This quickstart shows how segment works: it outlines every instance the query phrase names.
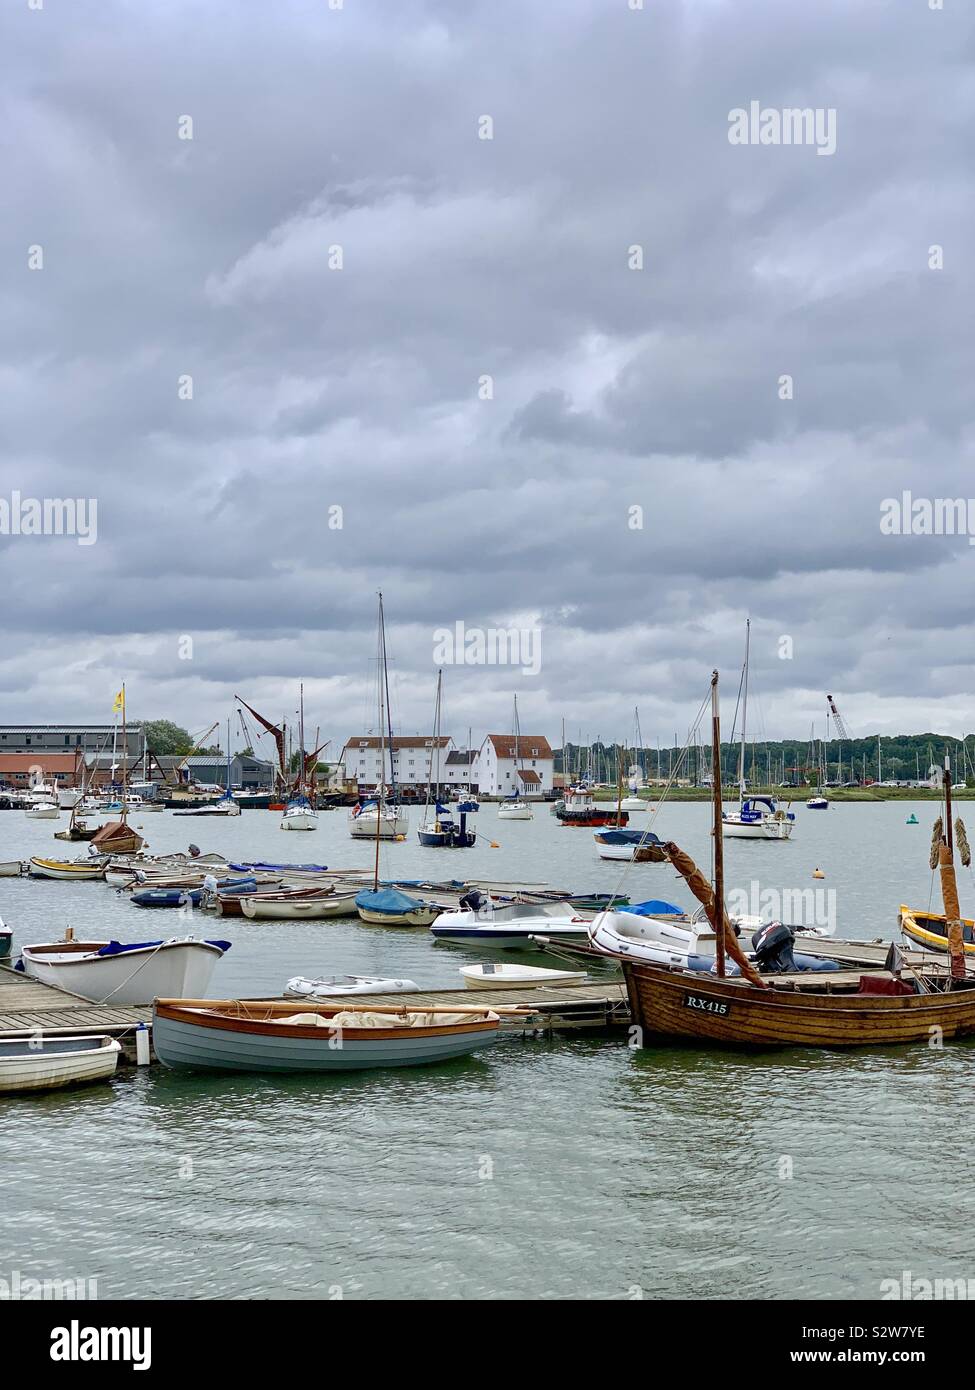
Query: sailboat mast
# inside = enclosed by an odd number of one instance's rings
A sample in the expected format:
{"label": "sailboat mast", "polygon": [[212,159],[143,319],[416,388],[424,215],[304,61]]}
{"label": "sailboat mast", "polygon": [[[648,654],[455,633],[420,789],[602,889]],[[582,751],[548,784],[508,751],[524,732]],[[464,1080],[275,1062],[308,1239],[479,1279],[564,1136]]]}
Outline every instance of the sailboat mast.
{"label": "sailboat mast", "polygon": [[950,758],[946,751],[944,759],[943,784],[945,809],[944,818],[944,828],[938,854],[944,911],[950,960],[950,971],[953,981],[966,978],[966,965],[963,934],[953,856],[953,844]]}
{"label": "sailboat mast", "polygon": [[713,845],[714,869],[716,974],[723,978],[725,974],[724,910],[723,887],[724,883],[723,854],[721,769],[720,758],[720,729],[718,695],[718,671],[712,673],[711,692],[712,724],[713,796]]}
{"label": "sailboat mast", "polygon": [[123,736],[122,767],[122,823],[126,825],[127,807],[127,735],[125,689],[124,681],[122,687],[122,728]]}
{"label": "sailboat mast", "polygon": [[385,799],[385,747],[384,676],[383,670],[385,651],[383,624],[383,601],[381,590],[379,596],[379,666],[377,683],[378,689],[380,744],[379,773],[379,784],[377,788],[377,805],[374,874],[374,891],[378,891],[379,879],[380,832]]}
{"label": "sailboat mast", "polygon": [[746,731],[750,642],[750,617],[746,622],[746,642],[743,683],[742,723],[739,768],[739,798],[742,802],[745,797],[745,768],[746,746]]}

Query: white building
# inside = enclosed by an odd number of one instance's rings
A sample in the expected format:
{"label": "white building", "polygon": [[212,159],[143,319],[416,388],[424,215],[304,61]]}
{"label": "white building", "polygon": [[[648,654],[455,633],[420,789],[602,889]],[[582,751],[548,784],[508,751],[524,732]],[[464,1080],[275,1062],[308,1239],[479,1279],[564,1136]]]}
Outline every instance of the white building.
{"label": "white building", "polygon": [[506,797],[516,791],[525,798],[540,797],[554,788],[554,757],[553,750],[544,736],[521,734],[518,739],[516,756],[515,738],[511,735],[491,734],[486,737],[477,754],[474,770],[476,787],[480,795]]}
{"label": "white building", "polygon": [[[387,786],[394,784],[401,787],[424,786],[437,775],[433,735],[394,736],[391,743],[386,739],[385,754],[381,754],[381,739],[374,734],[347,739],[341,755],[345,778],[356,782],[362,790],[375,790],[382,776]],[[439,741],[440,783],[445,784],[449,780],[447,774],[452,738],[441,735]]]}

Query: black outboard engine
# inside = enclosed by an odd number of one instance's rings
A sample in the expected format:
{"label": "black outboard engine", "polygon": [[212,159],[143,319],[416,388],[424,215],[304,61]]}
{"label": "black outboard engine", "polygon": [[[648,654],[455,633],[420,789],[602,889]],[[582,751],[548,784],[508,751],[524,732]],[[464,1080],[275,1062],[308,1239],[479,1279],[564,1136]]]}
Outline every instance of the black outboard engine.
{"label": "black outboard engine", "polygon": [[459,906],[463,909],[467,909],[477,912],[483,907],[487,906],[488,900],[481,890],[474,888],[459,899]]}
{"label": "black outboard engine", "polygon": [[760,973],[790,973],[798,970],[793,954],[795,934],[791,927],[780,922],[771,922],[755,932],[752,938],[752,943]]}

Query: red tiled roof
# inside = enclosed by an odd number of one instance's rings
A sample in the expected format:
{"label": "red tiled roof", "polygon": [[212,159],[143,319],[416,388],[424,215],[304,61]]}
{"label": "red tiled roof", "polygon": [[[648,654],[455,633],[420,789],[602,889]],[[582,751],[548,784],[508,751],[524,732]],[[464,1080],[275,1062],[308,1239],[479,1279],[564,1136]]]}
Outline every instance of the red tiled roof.
{"label": "red tiled roof", "polygon": [[[521,734],[518,739],[518,759],[536,757],[547,759],[553,758],[553,751],[546,737]],[[486,738],[493,744],[497,758],[515,758],[515,740],[513,735],[489,734]]]}
{"label": "red tiled roof", "polygon": [[537,772],[531,769],[525,769],[518,772],[519,779],[527,785],[541,784],[541,780]]}

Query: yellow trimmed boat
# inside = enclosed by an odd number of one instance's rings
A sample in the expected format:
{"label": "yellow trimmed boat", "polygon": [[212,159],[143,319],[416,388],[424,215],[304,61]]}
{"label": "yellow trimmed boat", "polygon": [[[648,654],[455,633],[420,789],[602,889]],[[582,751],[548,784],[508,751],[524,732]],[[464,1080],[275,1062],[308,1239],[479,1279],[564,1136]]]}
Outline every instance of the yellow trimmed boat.
{"label": "yellow trimmed boat", "polygon": [[[908,941],[925,949],[942,953],[948,952],[947,921],[945,915],[912,909],[902,904],[899,910],[899,924],[903,935]],[[961,918],[965,959],[975,961],[975,920]]]}
{"label": "yellow trimmed boat", "polygon": [[104,876],[106,862],[85,862],[63,861],[36,857],[29,861],[28,872],[30,876],[65,880],[98,879]]}

